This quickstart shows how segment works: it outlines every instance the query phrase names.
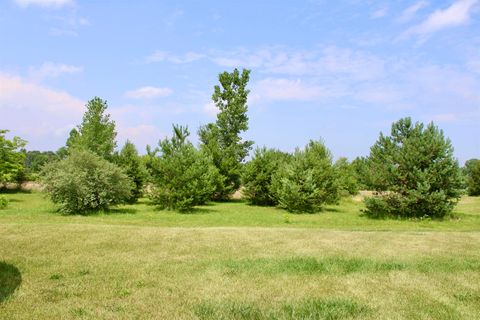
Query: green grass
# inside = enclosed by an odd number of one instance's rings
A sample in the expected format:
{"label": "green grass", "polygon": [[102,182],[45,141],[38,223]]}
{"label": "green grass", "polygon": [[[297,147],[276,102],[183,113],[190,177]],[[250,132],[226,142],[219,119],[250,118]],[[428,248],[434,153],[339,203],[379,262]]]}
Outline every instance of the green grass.
{"label": "green grass", "polygon": [[57,213],[52,205],[41,194],[14,193],[6,195],[10,206],[0,211],[0,319],[311,319],[477,319],[480,312],[480,198],[465,197],[457,207],[454,219],[417,221],[375,220],[361,216],[362,203],[348,199],[317,214],[288,215],[289,224],[285,222],[285,212],[277,209],[251,206],[241,202],[212,204],[188,214],[157,210],[144,199],[139,205],[125,206],[109,212],[86,216],[65,216]]}
{"label": "green grass", "polygon": [[327,206],[322,212],[315,214],[290,214],[283,210],[270,207],[251,206],[241,202],[212,203],[206,206],[198,207],[192,212],[182,214],[172,211],[158,211],[147,199],[142,199],[139,204],[121,206],[113,209],[109,212],[95,214],[87,216],[65,216],[56,212],[54,206],[39,193],[19,193],[6,195],[10,202],[9,208],[1,210],[0,223],[9,223],[24,224],[28,223],[67,224],[99,224],[163,227],[256,227],[309,228],[335,230],[366,231],[425,231],[429,230],[456,231],[480,231],[480,198],[465,197],[459,204],[454,212],[453,216],[442,220],[432,220],[428,219],[420,221],[409,220],[375,219],[368,218],[362,214],[363,204],[360,200],[346,199],[336,206]]}

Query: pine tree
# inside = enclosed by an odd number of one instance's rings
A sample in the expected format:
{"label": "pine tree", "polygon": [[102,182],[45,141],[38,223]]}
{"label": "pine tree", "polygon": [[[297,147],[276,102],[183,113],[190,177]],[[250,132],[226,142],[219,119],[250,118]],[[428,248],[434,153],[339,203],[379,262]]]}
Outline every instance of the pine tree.
{"label": "pine tree", "polygon": [[388,191],[381,196],[366,199],[366,203],[369,214],[375,216],[428,217],[442,217],[451,212],[461,194],[462,179],[458,164],[453,155],[453,148],[449,139],[445,139],[443,133],[432,123],[426,126],[420,123],[412,123],[411,118],[405,118],[393,123],[390,136],[381,135],[371,150],[369,161],[372,171],[376,173],[373,182],[376,191]]}

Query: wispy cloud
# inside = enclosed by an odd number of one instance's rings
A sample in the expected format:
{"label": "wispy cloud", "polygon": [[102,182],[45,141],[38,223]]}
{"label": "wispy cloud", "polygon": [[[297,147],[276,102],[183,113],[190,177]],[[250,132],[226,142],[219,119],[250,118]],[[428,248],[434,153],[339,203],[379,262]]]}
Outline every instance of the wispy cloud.
{"label": "wispy cloud", "polygon": [[425,39],[427,37],[432,34],[441,30],[467,24],[470,20],[472,9],[479,1],[477,0],[458,0],[445,9],[439,9],[430,14],[423,22],[408,29],[400,36],[401,40],[412,36],[417,35]]}
{"label": "wispy cloud", "polygon": [[287,100],[301,100],[299,101],[317,100],[323,97],[327,97],[332,95],[331,91],[319,85],[309,84],[305,84],[299,79],[293,80],[281,78],[267,78],[258,82],[253,85],[252,94],[254,100],[268,100],[272,101]]}
{"label": "wispy cloud", "polygon": [[[0,118],[0,127],[7,128],[15,126],[15,133],[29,140],[39,140],[48,138],[57,139],[65,134],[81,116],[84,110],[84,102],[77,98],[63,91],[52,89],[29,81],[17,76],[0,73],[0,112],[2,115]],[[16,121],[12,124],[12,119],[19,119],[17,114],[22,114],[21,121]]]}
{"label": "wispy cloud", "polygon": [[136,99],[150,99],[160,97],[165,97],[171,95],[173,92],[173,90],[169,88],[163,87],[158,87],[146,86],[137,89],[125,92],[125,96],[129,98]]}
{"label": "wispy cloud", "polygon": [[204,105],[202,111],[208,115],[212,117],[216,116],[219,112],[219,110],[213,102],[212,101],[205,104]]}
{"label": "wispy cloud", "polygon": [[371,13],[370,16],[373,19],[377,19],[382,18],[386,16],[388,12],[387,8],[383,7],[376,10]]}
{"label": "wispy cloud", "polygon": [[190,63],[197,60],[204,58],[205,55],[199,53],[193,52],[188,52],[184,54],[180,55],[172,54],[168,52],[158,50],[146,58],[145,61],[146,63],[161,62],[168,62],[176,64]]}
{"label": "wispy cloud", "polygon": [[66,5],[70,5],[74,3],[74,0],[14,0],[15,3],[19,6],[23,8],[25,8],[31,6],[49,7],[58,8],[62,7]]}
{"label": "wispy cloud", "polygon": [[428,6],[428,2],[423,0],[417,2],[406,8],[398,18],[397,21],[404,23],[411,21],[414,18],[418,11]]}
{"label": "wispy cloud", "polygon": [[29,75],[31,79],[37,80],[41,80],[45,78],[56,78],[61,76],[65,74],[72,74],[79,73],[83,71],[83,66],[77,66],[59,63],[48,62],[44,62],[41,66],[37,67],[29,67]]}

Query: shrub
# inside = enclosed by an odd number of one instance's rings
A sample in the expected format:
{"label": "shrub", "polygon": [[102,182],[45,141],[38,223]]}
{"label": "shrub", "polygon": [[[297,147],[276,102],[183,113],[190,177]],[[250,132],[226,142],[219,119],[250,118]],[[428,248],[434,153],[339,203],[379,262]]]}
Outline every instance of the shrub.
{"label": "shrub", "polygon": [[357,194],[359,189],[359,183],[357,179],[356,172],[354,166],[348,162],[346,158],[342,157],[337,160],[334,165],[337,175],[337,182],[339,189],[339,191],[342,196],[353,195]]}
{"label": "shrub", "polygon": [[211,158],[201,151],[197,150],[191,143],[185,140],[189,134],[188,130],[180,126],[174,126],[174,136],[170,139],[165,139],[159,143],[161,155],[152,161],[152,175],[153,187],[150,193],[150,199],[162,209],[176,209],[180,211],[186,211],[191,210],[194,206],[203,204],[212,197],[220,178],[218,171],[213,164]]}
{"label": "shrub", "polygon": [[267,149],[265,147],[260,149],[258,148],[255,150],[253,158],[245,164],[242,177],[243,187],[242,193],[251,204],[262,205],[276,205],[277,201],[273,193],[272,186],[272,178],[274,174],[278,169],[288,158],[288,154],[282,152],[277,150]]}
{"label": "shrub", "polygon": [[464,173],[465,171],[467,186],[468,194],[471,196],[479,196],[480,194],[480,160],[476,159],[469,159],[465,164]]}
{"label": "shrub", "polygon": [[118,166],[124,170],[124,171],[134,184],[134,188],[128,202],[133,203],[137,201],[137,200],[142,194],[144,183],[146,179],[147,173],[145,166],[142,160],[138,154],[138,152],[134,144],[127,140],[120,153],[115,156],[115,162]]}
{"label": "shrub", "polygon": [[133,184],[128,177],[119,167],[88,151],[84,150],[72,150],[69,156],[63,160],[47,164],[44,168],[42,174],[42,180],[45,186],[45,190],[48,194],[53,202],[59,205],[59,210],[67,214],[84,213],[91,211],[102,210],[108,210],[110,206],[126,202],[130,197]]}
{"label": "shrub", "polygon": [[3,209],[7,207],[9,202],[8,203],[8,199],[5,197],[0,195],[0,209]]}
{"label": "shrub", "polygon": [[292,158],[277,171],[273,178],[272,189],[278,202],[279,206],[291,212],[315,212],[320,210],[324,204],[336,203],[338,200],[338,189],[335,171],[332,165],[332,158],[329,151],[322,142],[314,141],[310,141],[304,151],[296,150]]}
{"label": "shrub", "polygon": [[450,141],[444,138],[443,133],[432,123],[427,126],[419,123],[413,124],[410,118],[404,118],[392,125],[391,136],[385,136],[381,133],[379,139],[371,149],[369,160],[371,170],[375,172],[373,183],[376,191],[386,191],[375,197],[366,199],[367,213],[373,216],[411,217],[418,218],[426,216],[432,217],[442,217],[451,212],[461,194],[462,179],[457,161],[453,158],[453,148]]}

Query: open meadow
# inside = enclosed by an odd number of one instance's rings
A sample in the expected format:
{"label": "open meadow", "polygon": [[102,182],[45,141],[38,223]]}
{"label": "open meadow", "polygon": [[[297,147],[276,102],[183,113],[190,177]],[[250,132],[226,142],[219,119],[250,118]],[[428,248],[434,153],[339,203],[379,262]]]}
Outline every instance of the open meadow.
{"label": "open meadow", "polygon": [[139,204],[122,206],[105,213],[68,216],[57,213],[53,205],[41,193],[8,193],[9,208],[0,212],[0,319],[312,319],[477,319],[480,312],[480,198],[464,197],[454,211],[454,217],[441,220],[375,220],[362,215],[363,204],[358,197],[341,200],[340,206],[327,206],[324,211],[314,214],[288,214],[283,210],[266,207],[250,206],[243,202],[212,203],[187,214],[158,210],[144,198]]}

